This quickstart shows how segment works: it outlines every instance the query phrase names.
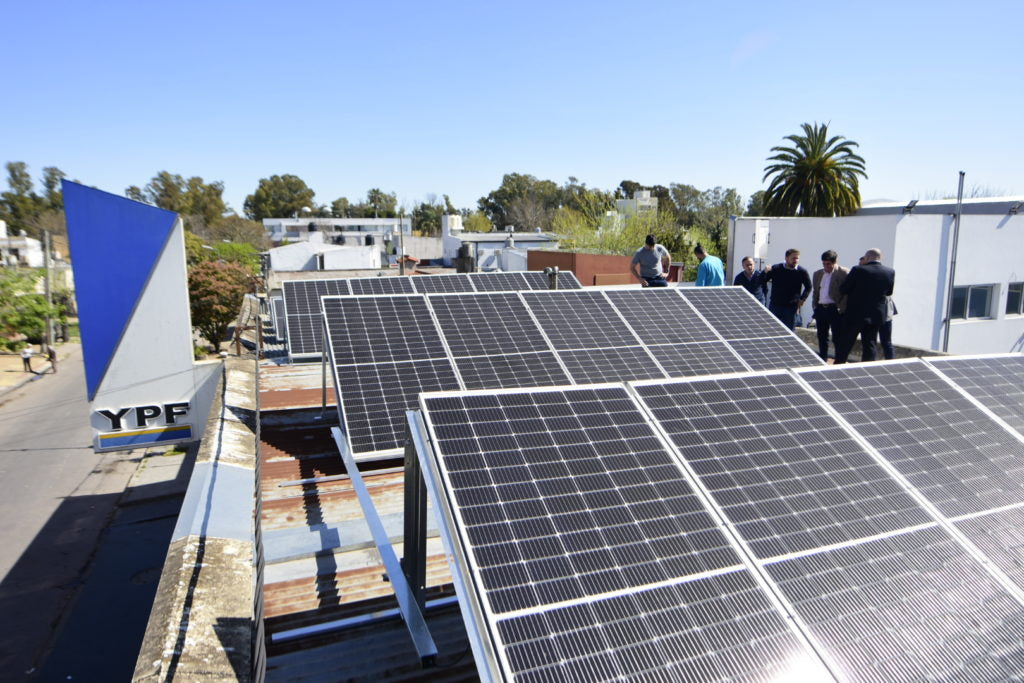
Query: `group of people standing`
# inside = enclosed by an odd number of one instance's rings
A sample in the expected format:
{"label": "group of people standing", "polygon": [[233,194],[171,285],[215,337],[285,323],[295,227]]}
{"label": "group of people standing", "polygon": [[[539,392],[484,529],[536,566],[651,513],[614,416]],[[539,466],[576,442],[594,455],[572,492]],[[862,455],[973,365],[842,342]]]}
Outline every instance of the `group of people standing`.
{"label": "group of people standing", "polygon": [[876,340],[881,339],[883,357],[890,360],[895,354],[892,342],[892,317],[896,312],[892,299],[895,271],[881,263],[882,255],[878,248],[868,249],[852,269],[838,265],[838,254],[830,249],[821,255],[822,268],[811,274],[799,264],[800,250],[787,249],[783,263],[756,270],[751,256],[742,260],[743,269],[734,280],[734,285],[742,286],[749,291],[791,330],[796,326],[796,319],[808,296],[812,295],[812,309],[816,325],[820,356],[827,361],[830,336],[835,347],[835,364],[845,363],[858,336],[862,345],[862,361],[876,360]]}
{"label": "group of people standing", "polygon": [[[816,321],[820,357],[827,361],[830,336],[835,347],[835,364],[846,363],[857,336],[861,336],[863,361],[876,359],[876,341],[880,336],[883,356],[888,360],[894,357],[892,338],[892,317],[896,312],[892,299],[895,271],[881,263],[882,254],[878,248],[867,249],[857,265],[850,269],[838,265],[838,254],[831,249],[821,254],[822,268],[811,274],[799,264],[800,250],[787,249],[784,262],[758,270],[752,257],[742,258],[742,271],[735,276],[733,284],[745,288],[791,330],[795,328],[800,311],[808,296],[812,296],[813,317]],[[647,235],[644,246],[637,250],[631,263],[631,273],[646,287],[666,287],[671,255],[652,235]],[[726,283],[722,259],[708,254],[699,243],[693,250],[699,261],[696,286],[721,286]]]}

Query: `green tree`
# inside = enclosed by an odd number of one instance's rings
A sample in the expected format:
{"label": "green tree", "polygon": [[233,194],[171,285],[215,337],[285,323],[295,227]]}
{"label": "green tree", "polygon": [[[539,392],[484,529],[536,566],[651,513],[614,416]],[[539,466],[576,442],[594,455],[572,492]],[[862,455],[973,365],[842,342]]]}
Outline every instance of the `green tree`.
{"label": "green tree", "polygon": [[253,194],[247,196],[244,203],[244,212],[247,218],[257,221],[267,218],[280,218],[298,215],[302,208],[314,206],[314,193],[303,180],[293,174],[275,175],[260,180],[257,188]]}
{"label": "green tree", "polygon": [[561,206],[576,212],[581,215],[582,219],[596,228],[604,219],[607,212],[615,208],[614,195],[600,190],[587,188],[585,183],[579,183],[575,177],[570,177],[562,189]]}
{"label": "green tree", "polygon": [[766,191],[765,209],[768,214],[779,216],[810,216],[825,217],[850,215],[860,208],[859,177],[867,178],[864,159],[852,151],[859,144],[840,136],[829,137],[827,124],[813,124],[803,123],[803,135],[797,134],[786,136],[793,146],[775,146],[771,151],[777,153],[768,159],[763,180],[772,179]]}
{"label": "green tree", "polygon": [[64,206],[60,180],[67,175],[57,167],[52,166],[43,168],[43,172],[42,183],[44,190],[43,198],[48,209],[57,210],[63,210]]}
{"label": "green tree", "polygon": [[766,194],[762,189],[753,193],[749,199],[745,210],[744,215],[749,216],[766,216],[765,202]]}
{"label": "green tree", "polygon": [[478,207],[499,231],[508,225],[515,225],[521,228],[530,229],[537,227],[549,230],[552,214],[561,204],[561,188],[551,180],[540,180],[529,174],[512,173],[504,175],[500,187],[478,201]]}
{"label": "green tree", "polygon": [[413,230],[417,231],[424,235],[435,235],[440,233],[441,223],[441,218],[445,213],[445,206],[437,202],[436,196],[430,194],[426,201],[422,202],[413,209],[411,216]]}
{"label": "green tree", "polygon": [[351,216],[352,207],[349,200],[345,197],[340,197],[332,202],[331,207],[331,216],[337,218],[347,218]]}
{"label": "green tree", "polygon": [[493,225],[484,213],[480,211],[476,211],[464,216],[462,224],[464,230],[471,232],[479,232],[484,233],[493,231]]}
{"label": "green tree", "polygon": [[356,216],[377,218],[380,217],[396,217],[397,213],[397,196],[393,193],[387,193],[378,188],[372,188],[367,193],[366,200],[355,207]]}
{"label": "green tree", "polygon": [[39,343],[43,340],[47,316],[59,322],[64,320],[63,310],[59,305],[48,305],[44,295],[36,293],[36,284],[43,276],[42,271],[34,269],[0,268],[0,346],[12,350],[17,349],[22,343],[23,336],[31,343]]}
{"label": "green tree", "polygon": [[228,215],[207,226],[205,232],[200,236],[212,243],[221,243],[225,241],[250,245],[257,250],[264,250],[270,245],[263,223],[252,221],[236,215]]}
{"label": "green tree", "polygon": [[46,207],[43,199],[34,192],[32,180],[26,162],[7,162],[6,167],[8,175],[7,181],[9,190],[0,194],[0,219],[7,222],[10,234],[16,234],[23,229],[29,236],[37,238],[41,236],[32,220]]}
{"label": "green tree", "polygon": [[147,203],[145,195],[142,189],[137,186],[133,185],[125,189],[124,195],[129,199],[140,202]]}
{"label": "green tree", "polygon": [[189,293],[193,326],[219,351],[229,327],[239,313],[245,294],[251,291],[252,276],[245,266],[238,263],[221,260],[200,261],[189,269]]}

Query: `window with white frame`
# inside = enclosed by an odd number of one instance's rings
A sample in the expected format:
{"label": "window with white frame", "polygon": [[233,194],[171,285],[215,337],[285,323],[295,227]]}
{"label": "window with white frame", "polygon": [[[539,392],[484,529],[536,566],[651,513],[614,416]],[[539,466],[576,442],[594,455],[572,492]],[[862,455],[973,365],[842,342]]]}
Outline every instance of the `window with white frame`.
{"label": "window with white frame", "polygon": [[990,285],[974,285],[968,286],[955,287],[953,291],[953,301],[950,319],[971,319],[991,317],[991,304],[993,296],[994,286]]}
{"label": "window with white frame", "polygon": [[1008,315],[1020,315],[1024,314],[1024,282],[1008,283],[1007,300],[1005,312]]}

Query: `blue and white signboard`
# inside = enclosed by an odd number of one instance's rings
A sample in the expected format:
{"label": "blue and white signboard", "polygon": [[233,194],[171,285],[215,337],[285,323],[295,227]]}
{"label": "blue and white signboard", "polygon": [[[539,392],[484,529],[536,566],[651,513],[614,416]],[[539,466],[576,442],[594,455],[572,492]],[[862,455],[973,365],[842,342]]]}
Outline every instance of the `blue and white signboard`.
{"label": "blue and white signboard", "polygon": [[66,180],[62,182],[81,333],[86,380],[96,451],[107,451],[199,439],[215,392],[218,362],[195,364],[188,296],[183,223],[177,214]]}

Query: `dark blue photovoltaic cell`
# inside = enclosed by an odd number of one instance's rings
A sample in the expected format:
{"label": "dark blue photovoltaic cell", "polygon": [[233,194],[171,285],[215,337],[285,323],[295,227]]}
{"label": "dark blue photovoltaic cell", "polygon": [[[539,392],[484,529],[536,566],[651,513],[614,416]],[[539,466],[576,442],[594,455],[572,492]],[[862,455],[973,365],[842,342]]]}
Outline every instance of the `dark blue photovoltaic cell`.
{"label": "dark blue photovoltaic cell", "polygon": [[1024,502],[1024,445],[1011,433],[985,414],[923,362],[914,361],[834,366],[830,369],[801,371],[801,376],[931,502],[944,514],[951,517]]}
{"label": "dark blue photovoltaic cell", "polygon": [[753,370],[767,370],[825,365],[821,358],[799,339],[793,336],[782,336],[757,339],[737,340],[730,340],[729,344]]}
{"label": "dark blue photovoltaic cell", "polygon": [[570,381],[553,353],[548,352],[505,355],[466,357],[455,358],[455,365],[467,389],[508,388],[542,386],[556,386],[570,384]]}
{"label": "dark blue photovoltaic cell", "polygon": [[768,565],[768,573],[840,667],[839,673],[850,680],[879,681],[996,681],[1017,680],[1024,669],[1024,608],[943,530],[935,527]]}
{"label": "dark blue photovoltaic cell", "polygon": [[332,347],[332,359],[335,365],[432,359],[447,359],[447,353],[422,295],[379,297],[333,297],[322,300]]}
{"label": "dark blue photovoltaic cell", "polygon": [[1024,508],[1015,508],[990,513],[955,522],[956,527],[1020,588],[1024,591]]}
{"label": "dark blue photovoltaic cell", "polygon": [[629,326],[617,313],[600,292],[584,291],[567,292],[549,291],[545,292],[537,291],[523,293],[524,299],[545,333],[557,350],[634,346],[640,343]]}
{"label": "dark blue photovoltaic cell", "polygon": [[682,377],[740,372],[747,371],[747,367],[725,344],[719,341],[698,343],[649,345],[648,349],[665,370],[669,377]]}
{"label": "dark blue photovoltaic cell", "polygon": [[497,355],[535,351],[549,351],[549,345],[518,294],[507,293],[479,294],[448,296],[441,295],[430,296],[428,300],[451,352],[454,357],[470,356]]}
{"label": "dark blue photovoltaic cell", "polygon": [[[550,280],[548,275],[541,271],[526,271],[521,273],[528,285],[530,289],[543,290],[550,289]],[[563,290],[576,289],[581,289],[581,284],[572,271],[558,271],[557,289]]]}
{"label": "dark blue photovoltaic cell", "polygon": [[492,273],[473,273],[468,276],[476,291],[519,291],[526,290],[531,288],[520,272],[494,272]]}
{"label": "dark blue photovoltaic cell", "polygon": [[424,404],[460,524],[490,608],[495,615],[645,585],[736,565],[740,560],[624,388],[611,387],[424,398]]}
{"label": "dark blue photovoltaic cell", "polygon": [[372,295],[414,293],[413,287],[411,283],[411,277],[393,276],[389,277],[374,277],[349,279],[349,284],[354,295]]}
{"label": "dark blue photovoltaic cell", "polygon": [[822,681],[828,674],[789,629],[785,620],[745,570],[730,573],[499,621],[498,631],[516,681],[617,680],[785,680],[798,672]]}
{"label": "dark blue photovoltaic cell", "polygon": [[882,534],[933,521],[926,511],[788,374],[779,374],[640,385],[635,389],[756,555],[762,559]]}
{"label": "dark blue photovoltaic cell", "polygon": [[416,293],[450,293],[475,291],[467,274],[454,274],[452,275],[429,275],[413,277],[411,281]]}
{"label": "dark blue photovoltaic cell", "polygon": [[607,296],[633,329],[646,344],[680,343],[719,340],[718,335],[701,319],[690,305],[680,296],[678,288],[643,288],[635,290],[619,290],[606,292]]}
{"label": "dark blue photovoltaic cell", "polygon": [[792,334],[782,323],[742,287],[686,287],[678,290],[698,311],[718,333],[727,339],[745,339],[778,336],[786,336]]}
{"label": "dark blue photovoltaic cell", "polygon": [[1018,431],[1024,434],[1024,355],[1020,354],[977,358],[937,358],[929,359],[929,363],[964,389],[974,398]]}
{"label": "dark blue photovoltaic cell", "polygon": [[303,280],[283,281],[282,286],[285,314],[289,353],[293,356],[320,354],[323,335],[320,300],[323,296],[346,295],[350,293],[348,281],[343,279],[322,279],[320,280]]}

